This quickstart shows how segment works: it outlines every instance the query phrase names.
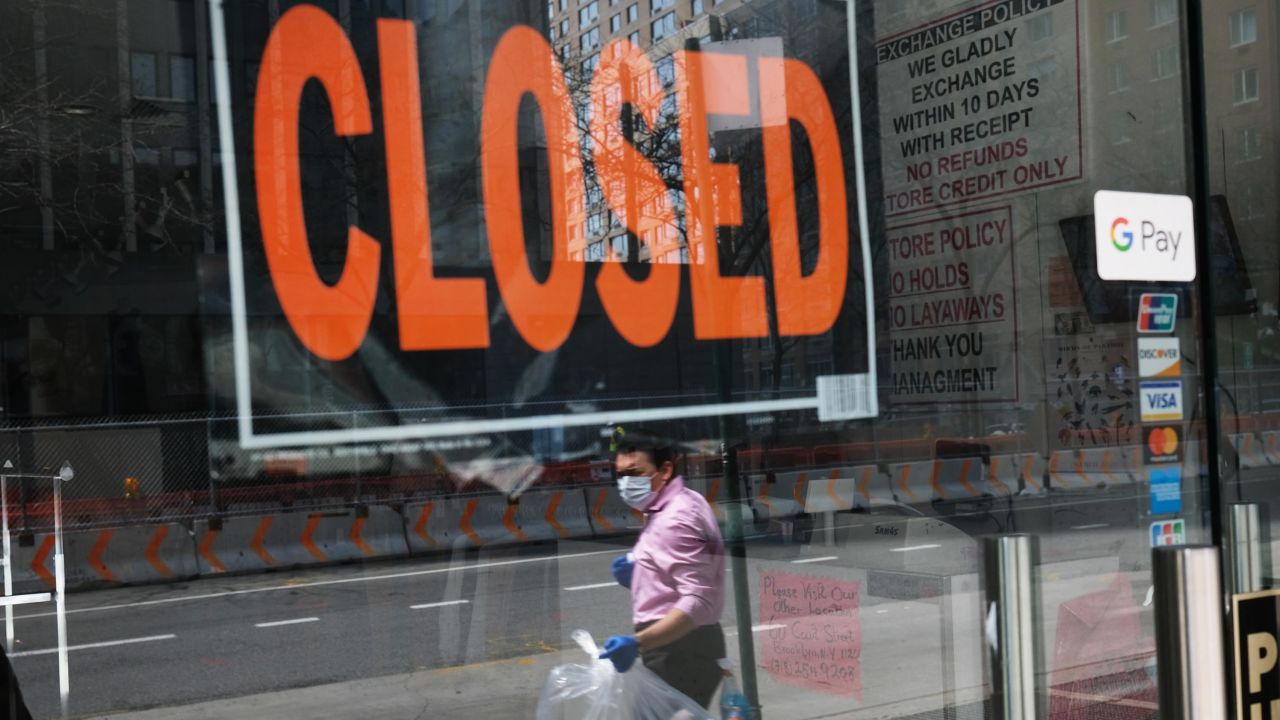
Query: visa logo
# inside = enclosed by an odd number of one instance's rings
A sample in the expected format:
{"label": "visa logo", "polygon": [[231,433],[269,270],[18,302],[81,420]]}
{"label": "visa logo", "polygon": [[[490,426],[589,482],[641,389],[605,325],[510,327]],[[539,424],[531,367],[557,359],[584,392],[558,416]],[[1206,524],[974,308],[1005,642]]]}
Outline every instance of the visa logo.
{"label": "visa logo", "polygon": [[1142,422],[1157,422],[1179,420],[1183,419],[1182,390],[1182,382],[1178,381],[1168,381],[1142,382],[1140,386],[1141,418]]}

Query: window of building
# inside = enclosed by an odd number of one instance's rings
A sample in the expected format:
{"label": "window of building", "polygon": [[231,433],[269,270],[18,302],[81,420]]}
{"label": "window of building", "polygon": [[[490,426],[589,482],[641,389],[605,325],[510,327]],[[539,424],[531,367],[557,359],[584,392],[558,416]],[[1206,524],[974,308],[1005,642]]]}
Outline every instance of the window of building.
{"label": "window of building", "polygon": [[668,14],[656,20],[651,23],[651,37],[654,42],[674,34],[676,29],[676,13],[668,13]]}
{"label": "window of building", "polygon": [[1177,75],[1180,69],[1180,50],[1177,44],[1156,49],[1154,57],[1154,79],[1163,79]]}
{"label": "window of building", "polygon": [[1174,22],[1178,17],[1178,0],[1152,0],[1152,26],[1159,26]]}
{"label": "window of building", "polygon": [[1234,47],[1257,42],[1257,30],[1256,9],[1251,7],[1244,9],[1232,14],[1229,21],[1230,29],[1230,44]]}
{"label": "window of building", "polygon": [[1237,129],[1237,157],[1240,162],[1262,159],[1261,137],[1261,130],[1256,127]]}
{"label": "window of building", "polygon": [[131,79],[133,94],[140,97],[158,97],[157,56],[153,53],[135,52],[131,53],[130,64]]}
{"label": "window of building", "polygon": [[553,18],[556,12],[556,8],[554,3],[548,3],[547,7],[548,15],[548,19]]}
{"label": "window of building", "polygon": [[691,12],[695,16],[704,12],[704,4],[703,0],[691,0]]}
{"label": "window of building", "polygon": [[1233,82],[1233,99],[1236,104],[1258,101],[1258,74],[1256,68],[1251,67],[1238,70],[1234,73]]}
{"label": "window of building", "polygon": [[639,45],[640,41],[640,35],[639,31],[633,31],[628,37],[628,39],[632,44]]}
{"label": "window of building", "polygon": [[1048,12],[1042,12],[1032,17],[1026,24],[1027,31],[1028,35],[1033,42],[1044,40],[1052,36],[1052,14]]}
{"label": "window of building", "polygon": [[621,27],[621,14],[614,14],[610,19],[610,32],[615,33],[619,31]]}
{"label": "window of building", "polygon": [[598,47],[600,43],[598,27],[594,27],[580,35],[580,50],[585,53],[594,48]]}
{"label": "window of building", "polygon": [[196,71],[194,59],[188,56],[171,56],[169,61],[170,79],[170,97],[187,102],[194,102],[196,98]]}
{"label": "window of building", "polygon": [[1110,92],[1122,92],[1129,89],[1129,79],[1126,65],[1122,63],[1113,63],[1110,69],[1109,76],[1109,88]]}
{"label": "window of building", "polygon": [[1032,77],[1044,80],[1051,78],[1056,74],[1058,67],[1057,58],[1053,56],[1049,56],[1029,63],[1028,68],[1028,74]]}
{"label": "window of building", "polygon": [[591,75],[597,69],[599,62],[599,53],[593,53],[584,60],[581,65],[582,72],[584,76]]}
{"label": "window of building", "polygon": [[668,55],[660,59],[655,64],[655,70],[664,87],[671,87],[675,81],[675,74],[674,61],[672,56]]}
{"label": "window of building", "polygon": [[628,7],[626,12],[627,14],[627,22],[632,23],[636,22],[638,18],[638,4],[633,4]]}
{"label": "window of building", "polygon": [[1107,42],[1115,42],[1124,39],[1128,37],[1127,28],[1127,12],[1123,10],[1118,10],[1112,12],[1107,15],[1105,27],[1105,38]]}
{"label": "window of building", "polygon": [[676,0],[651,0],[651,16],[657,14],[663,10],[674,6]]}
{"label": "window of building", "polygon": [[560,33],[561,37],[566,37],[569,33],[570,27],[570,23],[569,19],[565,19],[561,21],[560,28]]}
{"label": "window of building", "polygon": [[579,9],[579,27],[582,28],[594,23],[598,18],[598,0],[593,0],[591,3]]}

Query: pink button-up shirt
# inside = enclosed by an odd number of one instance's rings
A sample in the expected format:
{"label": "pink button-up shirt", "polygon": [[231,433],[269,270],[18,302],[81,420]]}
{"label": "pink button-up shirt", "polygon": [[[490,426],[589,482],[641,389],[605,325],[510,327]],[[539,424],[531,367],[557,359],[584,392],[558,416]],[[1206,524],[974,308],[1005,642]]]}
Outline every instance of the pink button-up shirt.
{"label": "pink button-up shirt", "polygon": [[637,624],[660,620],[674,607],[689,615],[697,625],[709,625],[719,621],[724,602],[725,546],[711,507],[701,494],[686,487],[682,477],[676,476],[664,486],[647,512],[647,520],[633,550],[635,563],[631,585],[633,620]]}

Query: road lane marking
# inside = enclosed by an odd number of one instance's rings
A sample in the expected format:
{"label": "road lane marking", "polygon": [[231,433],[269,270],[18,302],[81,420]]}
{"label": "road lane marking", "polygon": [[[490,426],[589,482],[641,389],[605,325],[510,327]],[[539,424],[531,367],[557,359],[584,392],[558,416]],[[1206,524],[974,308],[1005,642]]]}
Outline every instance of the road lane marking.
{"label": "road lane marking", "polygon": [[890,548],[889,552],[907,552],[930,549],[940,548],[941,544],[924,544],[922,545],[910,546],[899,548]]}
{"label": "road lane marking", "polygon": [[612,587],[622,587],[615,582],[603,582],[605,583],[600,583],[584,585],[565,587],[564,590],[570,592]]}
{"label": "road lane marking", "polygon": [[1071,530],[1086,530],[1104,528],[1111,526],[1107,523],[1096,523],[1094,524],[1089,524],[1076,526],[1072,526]]}
{"label": "road lane marking", "polygon": [[814,563],[834,560],[838,560],[839,556],[825,556],[821,557],[799,559],[791,561],[792,564],[799,564]]}
{"label": "road lane marking", "polygon": [[458,605],[467,604],[471,603],[466,599],[445,601],[421,604],[415,605],[411,605],[410,608],[415,610]]}
{"label": "road lane marking", "polygon": [[[67,651],[74,651],[150,642],[175,639],[176,635],[172,634],[160,635],[101,642],[68,646]],[[54,654],[58,652],[57,648],[13,652],[9,654],[9,658]]]}
{"label": "road lane marking", "polygon": [[258,628],[268,628],[305,623],[318,622],[320,617],[307,617],[287,620],[258,623],[254,626]]}
{"label": "road lane marking", "polygon": [[[558,561],[607,554],[618,554],[616,549],[604,550],[570,554],[487,562],[468,565],[446,567],[362,577],[304,582],[292,581],[286,584],[256,588],[251,588],[170,598],[165,598],[86,608],[66,609],[66,615],[151,606],[285,590],[348,584],[415,577],[471,570],[476,570],[540,562]],[[54,616],[57,612],[47,612],[19,616],[15,619],[28,619]]]}

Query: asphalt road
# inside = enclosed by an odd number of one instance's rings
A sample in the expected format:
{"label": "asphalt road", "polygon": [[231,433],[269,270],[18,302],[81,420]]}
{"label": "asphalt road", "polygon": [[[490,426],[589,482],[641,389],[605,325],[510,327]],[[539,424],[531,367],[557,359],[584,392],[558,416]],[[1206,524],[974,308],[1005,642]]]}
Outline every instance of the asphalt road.
{"label": "asphalt road", "polygon": [[[608,562],[631,542],[624,537],[613,541],[561,542],[502,549],[462,551],[445,556],[80,593],[69,597],[71,716],[91,717],[109,712],[171,706],[442,668],[468,668],[567,648],[572,629],[587,628],[598,638],[628,629],[628,593],[612,584]],[[888,571],[924,576],[957,576],[977,573],[979,548],[972,535],[1012,531],[1040,533],[1045,560],[1067,568],[1074,559],[1083,563],[1081,573],[1101,578],[1127,571],[1141,585],[1148,527],[1130,490],[1108,496],[1020,498],[1011,506],[956,506],[946,524],[906,510],[863,515],[839,515],[830,534],[819,527],[808,538],[800,527],[789,544],[780,540],[777,527],[749,542],[752,618],[758,617],[756,574],[759,569],[777,567],[838,577]],[[937,631],[941,609],[936,601],[874,596],[865,586],[863,655],[866,660],[867,703],[882,695],[885,702],[937,695],[940,681],[931,669],[941,646]],[[50,605],[18,608],[15,668],[36,718],[58,715],[56,633]],[[957,632],[967,638],[965,652],[978,659],[979,615],[965,610]],[[1046,590],[1046,604],[1068,599],[1081,586],[1069,578],[1060,590]],[[884,694],[872,690],[892,681],[880,671],[914,674]],[[736,635],[732,597],[723,622]],[[448,678],[440,680],[439,693],[456,692]],[[765,683],[761,692],[783,692]]]}

